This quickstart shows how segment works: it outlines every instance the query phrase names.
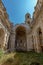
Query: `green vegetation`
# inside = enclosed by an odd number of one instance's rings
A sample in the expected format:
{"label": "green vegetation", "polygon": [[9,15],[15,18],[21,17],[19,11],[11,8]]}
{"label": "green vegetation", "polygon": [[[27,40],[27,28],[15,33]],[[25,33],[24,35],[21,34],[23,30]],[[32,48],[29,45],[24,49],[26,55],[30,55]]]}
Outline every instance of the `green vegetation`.
{"label": "green vegetation", "polygon": [[[31,63],[36,62],[37,62],[41,65],[43,65],[43,53],[39,53],[38,55],[38,53],[30,52],[17,52],[4,54],[1,53],[3,52],[0,52],[0,57],[1,57],[0,60],[0,64],[5,65],[31,65]],[[2,54],[2,57],[1,55]],[[32,65],[33,65],[33,64],[32,63]]]}
{"label": "green vegetation", "polygon": [[0,59],[3,55],[3,52],[4,51],[0,50]]}

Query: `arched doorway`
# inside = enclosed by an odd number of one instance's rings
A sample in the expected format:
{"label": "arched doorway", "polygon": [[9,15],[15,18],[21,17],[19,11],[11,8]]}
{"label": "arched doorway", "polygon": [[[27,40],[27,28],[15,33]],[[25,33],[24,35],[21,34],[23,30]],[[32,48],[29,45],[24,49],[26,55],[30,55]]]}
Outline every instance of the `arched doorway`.
{"label": "arched doorway", "polygon": [[0,48],[2,49],[4,44],[4,40],[5,34],[3,29],[1,27],[0,29]]}
{"label": "arched doorway", "polygon": [[42,32],[41,28],[38,28],[38,33],[39,45],[41,51],[43,51],[42,39]]}
{"label": "arched doorway", "polygon": [[26,51],[27,50],[27,46],[26,35],[26,31],[25,27],[21,26],[19,26],[18,28],[17,26],[16,33],[15,45],[15,49],[18,51]]}

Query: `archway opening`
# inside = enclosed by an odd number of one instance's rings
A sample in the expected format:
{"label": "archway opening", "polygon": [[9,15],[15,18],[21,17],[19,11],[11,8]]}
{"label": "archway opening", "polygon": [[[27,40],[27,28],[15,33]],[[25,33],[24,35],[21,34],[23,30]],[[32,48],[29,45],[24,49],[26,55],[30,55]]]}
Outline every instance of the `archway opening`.
{"label": "archway opening", "polygon": [[0,32],[0,48],[3,48],[4,43],[4,39],[5,33],[4,35],[4,31],[1,27]]}
{"label": "archway opening", "polygon": [[43,50],[42,39],[42,32],[40,27],[38,30],[38,32],[39,42],[41,44],[39,44],[42,52]]}
{"label": "archway opening", "polygon": [[26,40],[26,31],[25,27],[21,26],[19,26],[16,30],[16,34],[15,45],[15,49],[18,51],[26,51],[27,47]]}

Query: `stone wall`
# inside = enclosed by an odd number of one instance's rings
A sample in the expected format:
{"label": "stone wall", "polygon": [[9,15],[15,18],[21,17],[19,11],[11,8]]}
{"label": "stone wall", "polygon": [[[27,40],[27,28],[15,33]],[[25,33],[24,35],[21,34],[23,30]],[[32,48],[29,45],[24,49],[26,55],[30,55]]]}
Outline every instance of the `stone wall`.
{"label": "stone wall", "polygon": [[[39,14],[39,17],[35,20],[35,24],[33,26],[32,31],[33,35],[35,38],[35,44],[34,42],[35,46],[35,50],[38,52],[41,52],[42,50],[41,46],[42,45],[43,48],[43,14],[42,16],[43,12],[43,8],[42,8]],[[42,41],[41,45],[40,46],[40,42],[38,33],[39,27],[41,29],[40,33],[42,33],[41,40]]]}

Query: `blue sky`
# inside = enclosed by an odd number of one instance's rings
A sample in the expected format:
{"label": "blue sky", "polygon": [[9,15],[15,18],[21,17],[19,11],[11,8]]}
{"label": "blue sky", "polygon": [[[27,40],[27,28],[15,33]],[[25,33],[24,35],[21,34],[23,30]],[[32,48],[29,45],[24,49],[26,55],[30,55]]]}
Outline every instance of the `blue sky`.
{"label": "blue sky", "polygon": [[3,2],[7,12],[9,16],[9,20],[15,24],[17,24],[24,23],[25,19],[25,14],[29,12],[31,14],[31,18],[32,17],[34,10],[34,6],[36,5],[37,1],[38,0],[2,0],[2,2]]}

